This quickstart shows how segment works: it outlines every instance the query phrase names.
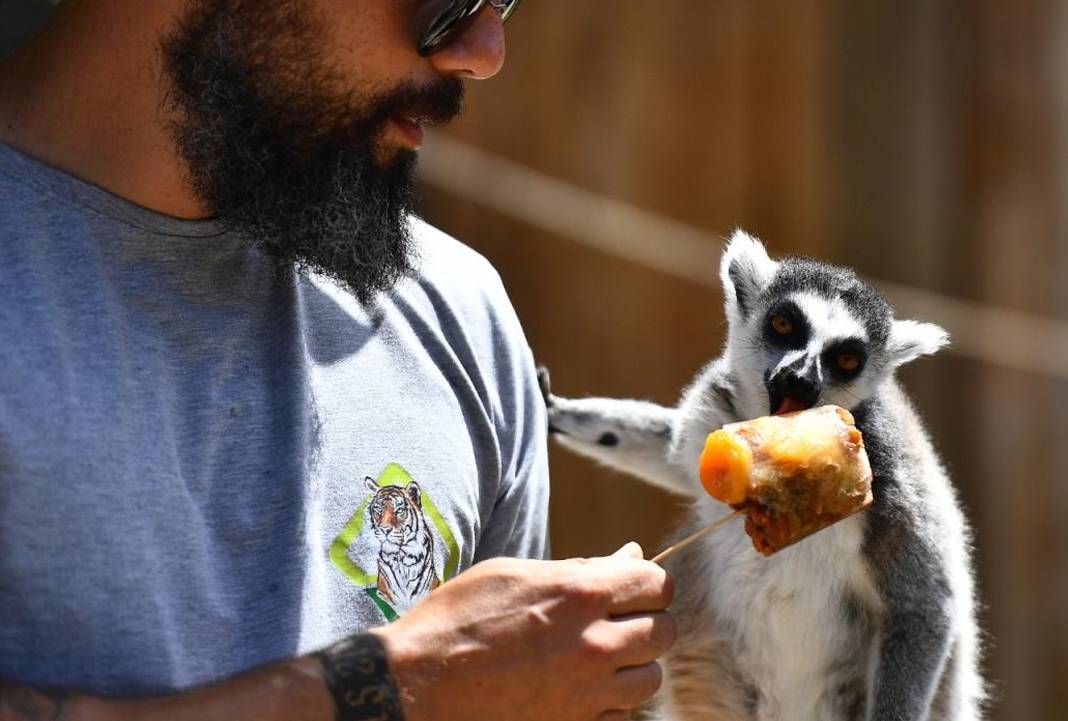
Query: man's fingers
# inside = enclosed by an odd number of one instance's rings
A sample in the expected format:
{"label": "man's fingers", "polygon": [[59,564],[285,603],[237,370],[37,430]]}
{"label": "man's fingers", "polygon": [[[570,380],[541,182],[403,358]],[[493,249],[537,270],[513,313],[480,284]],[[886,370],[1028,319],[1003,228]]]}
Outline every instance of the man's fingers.
{"label": "man's fingers", "polygon": [[607,702],[611,709],[600,713],[597,717],[597,721],[630,721],[632,716],[631,711],[638,708],[652,697],[660,689],[663,677],[661,666],[654,662],[646,665],[623,668],[616,671],[612,682],[611,695]]}
{"label": "man's fingers", "polygon": [[622,668],[615,672],[615,692],[612,706],[617,706],[624,709],[632,709],[639,706],[655,694],[661,686],[663,678],[662,668],[655,661],[644,665]]}
{"label": "man's fingers", "polygon": [[605,580],[609,583],[612,591],[608,612],[614,617],[636,613],[661,611],[667,608],[674,596],[674,588],[671,578],[663,568],[652,562],[614,556],[610,558],[614,563],[606,564],[605,573],[609,575]]}
{"label": "man's fingers", "polygon": [[610,634],[617,650],[613,657],[613,663],[617,668],[644,665],[659,658],[673,646],[677,638],[678,632],[677,625],[672,615],[666,611],[615,618],[599,624],[604,633]]}
{"label": "man's fingers", "polygon": [[644,558],[642,547],[636,542],[630,541],[613,553],[611,557],[619,557],[640,559]]}
{"label": "man's fingers", "polygon": [[676,641],[678,632],[675,620],[667,611],[601,620],[592,623],[584,633],[583,638],[589,651],[599,657],[604,664],[613,669],[636,666],[643,666],[661,657]]}

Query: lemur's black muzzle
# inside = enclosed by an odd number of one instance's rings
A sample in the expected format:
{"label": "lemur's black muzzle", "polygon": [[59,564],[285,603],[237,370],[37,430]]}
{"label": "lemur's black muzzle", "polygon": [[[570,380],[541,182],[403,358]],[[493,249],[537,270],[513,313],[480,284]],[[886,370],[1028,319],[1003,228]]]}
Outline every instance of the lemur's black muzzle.
{"label": "lemur's black muzzle", "polygon": [[805,361],[801,360],[802,367],[784,367],[765,381],[769,397],[770,413],[778,414],[808,409],[817,403],[822,389],[816,363],[804,365]]}

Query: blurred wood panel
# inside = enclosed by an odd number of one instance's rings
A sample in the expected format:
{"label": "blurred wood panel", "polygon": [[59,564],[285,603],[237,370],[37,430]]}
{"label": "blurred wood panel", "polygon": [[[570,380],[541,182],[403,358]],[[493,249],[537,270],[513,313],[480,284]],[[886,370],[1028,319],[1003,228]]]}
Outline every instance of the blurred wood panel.
{"label": "blurred wood panel", "polygon": [[[764,4],[745,1],[688,3],[672,0],[658,4],[629,0],[600,0],[596,3],[533,3],[509,31],[509,59],[502,74],[491,82],[471,86],[468,118],[452,131],[461,137],[547,173],[698,225],[727,232],[738,224],[775,238],[786,252],[827,242],[823,226],[825,135],[816,85],[823,80],[821,45],[795,29],[821,27],[822,3],[807,1],[780,5],[779,13],[758,10]],[[765,27],[754,25],[764,14],[778,19]]]}
{"label": "blurred wood panel", "polygon": [[[723,235],[739,225],[763,236],[775,253],[804,253],[855,266],[868,276],[1063,319],[1068,298],[1068,152],[1068,5],[1038,0],[930,3],[926,0],[755,2],[747,0],[599,0],[595,3],[527,2],[509,30],[509,62],[499,78],[471,89],[468,115],[451,134],[541,172]],[[975,528],[989,676],[994,684],[993,719],[1060,721],[1068,699],[1068,526],[1062,522],[1068,508],[1068,383],[948,355],[918,361],[901,373],[947,462]],[[640,397],[670,405],[703,362],[716,354],[723,338],[722,299],[717,294],[559,238],[426,186],[422,210],[430,219],[484,252],[502,273],[538,358],[552,368],[555,389],[564,394]],[[680,501],[553,449],[553,537],[557,556],[604,554],[631,537],[655,547],[681,515]]]}
{"label": "blurred wood panel", "polygon": [[[1063,4],[1037,1],[1005,3],[987,0],[976,4],[972,31],[977,52],[967,75],[968,92],[962,114],[969,139],[962,228],[967,247],[974,255],[980,295],[1002,305],[1064,316],[1065,310],[1057,291],[1065,286],[1062,197],[1068,168],[1068,139],[1061,134],[1066,93],[1064,72],[1051,50],[1068,40],[1057,21]],[[1068,707],[1068,646],[1063,615],[1068,606],[1063,583],[1051,582],[1051,570],[1068,570],[1068,536],[1064,531],[1065,438],[1068,416],[1063,393],[1040,380],[989,367],[979,377],[982,426],[975,439],[985,448],[987,482],[981,485],[979,511],[990,524],[1006,524],[1016,532],[999,535],[998,542],[987,549],[987,589],[993,592],[989,619],[997,634],[991,666],[1004,682],[1005,707],[1017,718],[1049,718]],[[1021,493],[1004,493],[1006,483],[1020,487]]]}

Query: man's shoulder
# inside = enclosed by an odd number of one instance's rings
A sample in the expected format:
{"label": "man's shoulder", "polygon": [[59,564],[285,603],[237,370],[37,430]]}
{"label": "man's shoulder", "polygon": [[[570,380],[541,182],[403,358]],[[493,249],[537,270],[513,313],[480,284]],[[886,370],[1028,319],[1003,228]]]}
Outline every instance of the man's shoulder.
{"label": "man's shoulder", "polygon": [[417,218],[412,218],[412,234],[417,254],[415,275],[397,287],[397,291],[412,301],[433,309],[434,315],[447,323],[453,319],[469,331],[497,333],[503,332],[505,337],[525,345],[525,339],[510,298],[498,272],[487,258],[461,241]]}
{"label": "man's shoulder", "polygon": [[476,294],[497,293],[503,290],[501,280],[496,270],[485,257],[469,246],[418,217],[412,216],[410,220],[413,242],[416,254],[416,281],[429,282],[439,285],[456,286],[457,290],[469,291]]}
{"label": "man's shoulder", "polygon": [[[400,305],[434,315],[440,320],[458,321],[465,326],[490,324],[498,328],[502,324],[520,330],[511,303],[500,276],[489,260],[468,245],[413,215],[410,219],[414,269],[380,299],[388,306]],[[373,309],[361,307],[354,295],[334,281],[313,271],[306,271],[305,279],[356,317],[373,315]]]}

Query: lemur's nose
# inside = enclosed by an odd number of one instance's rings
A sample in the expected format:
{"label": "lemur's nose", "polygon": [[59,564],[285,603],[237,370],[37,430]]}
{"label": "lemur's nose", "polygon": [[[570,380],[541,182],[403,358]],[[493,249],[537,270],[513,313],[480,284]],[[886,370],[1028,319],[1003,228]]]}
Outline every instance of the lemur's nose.
{"label": "lemur's nose", "polygon": [[821,391],[821,385],[815,367],[810,367],[809,369],[800,371],[796,368],[784,368],[768,381],[769,390],[775,395],[781,398],[793,398],[800,402],[807,408],[816,404]]}

